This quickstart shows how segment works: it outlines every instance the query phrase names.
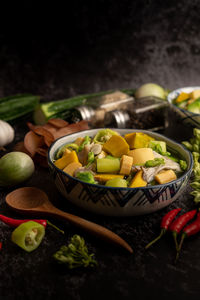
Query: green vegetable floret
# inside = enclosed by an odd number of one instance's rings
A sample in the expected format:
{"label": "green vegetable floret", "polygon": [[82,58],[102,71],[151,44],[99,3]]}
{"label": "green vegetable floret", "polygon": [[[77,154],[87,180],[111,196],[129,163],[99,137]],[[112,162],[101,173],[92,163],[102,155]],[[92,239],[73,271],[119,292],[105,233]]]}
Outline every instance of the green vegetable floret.
{"label": "green vegetable floret", "polygon": [[194,201],[196,204],[200,203],[200,160],[199,162],[200,156],[200,129],[196,128],[194,128],[193,131],[193,137],[188,141],[183,141],[182,143],[188,150],[192,152],[194,162],[193,169],[193,173],[194,177],[192,183],[190,184],[193,189],[195,189],[190,193],[193,197],[194,195]]}
{"label": "green vegetable floret", "polygon": [[196,179],[200,180],[200,164],[199,160],[200,156],[200,153],[196,152],[192,152],[194,161],[193,171],[195,178]]}
{"label": "green vegetable floret", "polygon": [[80,180],[85,182],[88,183],[95,184],[97,183],[94,178],[93,174],[89,171],[85,171],[83,172],[79,172],[76,174],[76,178],[80,179]]}
{"label": "green vegetable floret", "polygon": [[183,171],[187,170],[187,162],[183,160],[179,160],[179,162],[180,166]]}
{"label": "green vegetable floret", "polygon": [[53,256],[58,262],[59,263],[64,264],[70,269],[76,268],[79,267],[93,267],[97,265],[97,261],[93,258],[95,254],[90,254],[88,253],[88,249],[83,238],[78,235],[74,235],[71,239],[71,240],[68,246],[62,246]]}

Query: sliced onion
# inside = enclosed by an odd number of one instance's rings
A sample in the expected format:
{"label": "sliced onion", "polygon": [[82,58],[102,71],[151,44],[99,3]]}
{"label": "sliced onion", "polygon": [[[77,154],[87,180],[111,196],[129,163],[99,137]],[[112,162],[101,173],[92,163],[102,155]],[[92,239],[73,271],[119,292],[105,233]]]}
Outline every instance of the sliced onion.
{"label": "sliced onion", "polygon": [[136,91],[135,96],[137,99],[152,96],[154,96],[165,100],[166,98],[166,93],[164,89],[160,86],[156,84],[152,83],[148,83],[139,87]]}

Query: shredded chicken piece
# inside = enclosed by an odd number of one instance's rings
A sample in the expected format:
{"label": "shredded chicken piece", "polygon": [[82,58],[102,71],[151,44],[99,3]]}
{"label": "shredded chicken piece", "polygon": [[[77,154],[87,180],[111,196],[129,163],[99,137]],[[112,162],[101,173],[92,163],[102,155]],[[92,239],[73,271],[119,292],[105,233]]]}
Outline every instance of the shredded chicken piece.
{"label": "shredded chicken piece", "polygon": [[89,153],[92,146],[92,144],[88,144],[86,145],[85,145],[83,149],[78,153],[78,158],[81,164],[82,163],[83,165],[87,164],[88,154]]}
{"label": "shredded chicken piece", "polygon": [[142,170],[143,172],[143,179],[148,183],[149,183],[154,180],[155,175],[159,173],[161,170],[166,169],[166,170],[169,169],[173,170],[177,172],[181,172],[181,170],[180,165],[176,162],[170,159],[169,157],[163,156],[154,151],[153,151],[155,159],[156,158],[163,158],[165,163],[165,164],[160,165],[155,167],[146,168],[142,166],[133,166],[132,169],[133,171],[137,171]]}

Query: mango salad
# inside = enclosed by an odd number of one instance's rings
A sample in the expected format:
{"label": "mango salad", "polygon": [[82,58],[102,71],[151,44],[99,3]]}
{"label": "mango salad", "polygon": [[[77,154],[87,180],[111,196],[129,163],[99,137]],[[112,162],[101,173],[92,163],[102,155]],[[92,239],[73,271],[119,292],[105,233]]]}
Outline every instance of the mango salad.
{"label": "mango salad", "polygon": [[174,104],[180,108],[185,109],[191,112],[196,114],[200,114],[200,89],[196,89],[190,93],[182,92],[173,100],[173,104]]}
{"label": "mango salad", "polygon": [[173,156],[167,149],[166,141],[158,141],[149,135],[141,132],[133,132],[122,136],[117,132],[110,129],[102,129],[93,137],[87,136],[77,138],[73,143],[67,144],[59,148],[55,156],[54,165],[69,175],[87,183],[104,185],[110,187],[136,188],[151,185],[165,184],[176,179],[183,172],[187,169],[187,162]]}

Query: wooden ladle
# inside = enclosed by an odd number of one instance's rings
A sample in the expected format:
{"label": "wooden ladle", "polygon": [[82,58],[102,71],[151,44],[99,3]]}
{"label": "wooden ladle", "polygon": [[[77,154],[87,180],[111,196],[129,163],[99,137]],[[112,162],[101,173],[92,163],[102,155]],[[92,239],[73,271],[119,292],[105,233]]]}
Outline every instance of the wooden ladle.
{"label": "wooden ladle", "polygon": [[40,189],[33,187],[24,187],[15,190],[10,193],[6,196],[6,202],[8,206],[15,210],[19,212],[26,213],[28,212],[34,214],[38,213],[42,213],[59,218],[64,219],[70,222],[74,225],[81,228],[94,235],[102,239],[122,247],[129,251],[130,253],[134,253],[132,249],[128,243],[116,234],[102,226],[95,223],[82,218],[63,211],[58,209],[50,202],[46,193]]}

